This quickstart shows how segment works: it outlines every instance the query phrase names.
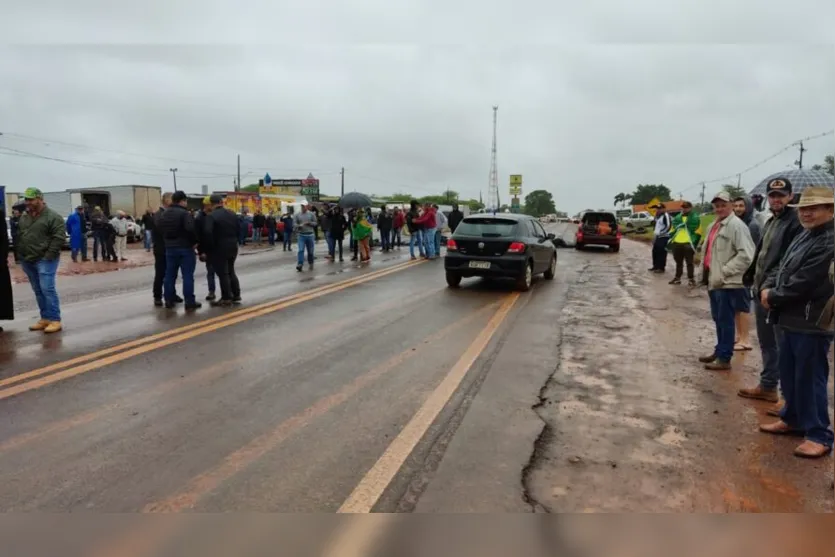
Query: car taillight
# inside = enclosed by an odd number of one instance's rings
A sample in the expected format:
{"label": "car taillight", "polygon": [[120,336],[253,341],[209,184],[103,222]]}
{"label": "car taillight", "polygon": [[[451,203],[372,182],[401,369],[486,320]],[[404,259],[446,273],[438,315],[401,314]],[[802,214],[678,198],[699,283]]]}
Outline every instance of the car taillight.
{"label": "car taillight", "polygon": [[583,237],[583,234],[582,227],[579,227],[576,233],[576,239],[580,241],[582,241]]}
{"label": "car taillight", "polygon": [[621,240],[622,237],[622,233],[618,229],[616,236],[618,240]]}
{"label": "car taillight", "polygon": [[457,244],[455,240],[451,238],[447,240],[446,248],[447,246],[447,251],[457,251]]}
{"label": "car taillight", "polygon": [[507,251],[509,253],[524,253],[526,249],[526,244],[519,242],[512,242]]}

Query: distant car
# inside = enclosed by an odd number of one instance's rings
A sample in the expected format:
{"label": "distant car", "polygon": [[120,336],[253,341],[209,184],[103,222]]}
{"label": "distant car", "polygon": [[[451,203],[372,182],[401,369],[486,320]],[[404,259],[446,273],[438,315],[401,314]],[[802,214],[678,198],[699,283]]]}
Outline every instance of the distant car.
{"label": "distant car", "polygon": [[589,211],[582,214],[575,238],[575,249],[582,250],[587,246],[592,245],[597,245],[609,247],[612,252],[618,252],[622,235],[617,220],[616,216],[613,212],[603,211]]}
{"label": "distant car", "polygon": [[141,225],[136,222],[131,216],[126,216],[126,220],[128,220],[127,231],[127,242],[132,242],[139,241],[143,239],[143,234]]}
{"label": "distant car", "polygon": [[519,290],[526,291],[531,287],[533,276],[543,274],[546,280],[552,280],[556,274],[557,250],[554,244],[555,234],[547,234],[536,218],[519,214],[502,213],[495,215],[485,214],[471,215],[464,218],[447,243],[447,252],[444,263],[448,287],[458,287],[463,277],[513,278]]}
{"label": "distant car", "polygon": [[622,223],[627,230],[634,230],[638,231],[651,226],[654,220],[653,216],[647,212],[637,212],[639,213],[634,213],[629,216],[622,219]]}

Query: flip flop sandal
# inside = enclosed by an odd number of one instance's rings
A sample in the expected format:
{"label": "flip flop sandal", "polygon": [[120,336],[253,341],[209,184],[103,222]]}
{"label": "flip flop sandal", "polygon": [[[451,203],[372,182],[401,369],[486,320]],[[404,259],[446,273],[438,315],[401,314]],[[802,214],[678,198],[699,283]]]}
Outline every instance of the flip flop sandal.
{"label": "flip flop sandal", "polygon": [[743,344],[741,343],[735,343],[734,347],[734,351],[750,351],[752,350],[752,346]]}
{"label": "flip flop sandal", "polygon": [[791,429],[790,428],[784,429],[770,429],[767,427],[773,424],[764,424],[759,427],[759,431],[770,434],[774,435],[783,436],[804,436],[805,432],[801,430]]}

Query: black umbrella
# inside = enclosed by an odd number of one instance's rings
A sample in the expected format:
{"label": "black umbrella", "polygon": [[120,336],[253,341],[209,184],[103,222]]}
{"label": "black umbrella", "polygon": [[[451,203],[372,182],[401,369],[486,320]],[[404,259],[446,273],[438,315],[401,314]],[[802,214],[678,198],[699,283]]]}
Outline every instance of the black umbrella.
{"label": "black umbrella", "polygon": [[358,209],[372,206],[372,201],[370,197],[364,194],[357,192],[352,192],[343,196],[338,203],[343,209]]}
{"label": "black umbrella", "polygon": [[758,194],[765,196],[767,194],[766,187],[768,183],[775,178],[783,178],[787,179],[791,182],[793,194],[802,194],[803,190],[811,186],[816,186],[835,187],[835,177],[822,170],[817,170],[809,168],[795,169],[776,173],[769,176],[759,183],[755,188],[750,191],[751,195]]}

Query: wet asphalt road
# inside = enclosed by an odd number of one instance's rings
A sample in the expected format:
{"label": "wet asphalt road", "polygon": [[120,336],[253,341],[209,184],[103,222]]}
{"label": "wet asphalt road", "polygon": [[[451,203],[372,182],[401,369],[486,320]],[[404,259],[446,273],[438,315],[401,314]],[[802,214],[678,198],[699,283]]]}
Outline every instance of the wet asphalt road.
{"label": "wet asphalt road", "polygon": [[[377,253],[371,266],[318,262],[313,272],[296,273],[291,255],[279,251],[242,257],[239,272],[246,302],[235,310],[203,309],[194,313],[153,308],[149,291],[150,267],[60,280],[58,289],[71,300],[62,307],[65,332],[48,337],[25,330],[35,315],[23,309],[0,341],[0,508],[4,511],[210,511],[329,512],[350,501],[361,510],[407,510],[413,508],[444,448],[497,353],[511,354],[524,347],[502,344],[527,300],[557,295],[558,281],[537,280],[533,291],[519,298],[510,284],[469,280],[458,290],[446,289],[441,261],[411,263],[406,249],[389,256]],[[518,475],[530,449],[531,438],[521,442],[518,467],[505,481],[518,499]],[[372,496],[353,493],[370,470],[389,478],[371,483]],[[14,288],[23,308],[31,296],[25,283]],[[202,273],[198,274],[198,294],[206,294]],[[375,469],[383,455],[391,462]],[[412,438],[402,440],[404,428],[411,431]]]}

